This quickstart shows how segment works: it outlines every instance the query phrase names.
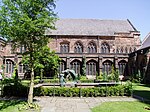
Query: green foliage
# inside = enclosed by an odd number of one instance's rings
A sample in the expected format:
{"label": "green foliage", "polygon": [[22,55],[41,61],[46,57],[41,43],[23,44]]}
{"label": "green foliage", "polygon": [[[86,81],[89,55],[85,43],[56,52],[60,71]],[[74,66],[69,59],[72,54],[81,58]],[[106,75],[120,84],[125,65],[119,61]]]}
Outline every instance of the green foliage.
{"label": "green foliage", "polygon": [[80,76],[80,80],[86,80],[88,78],[85,76]]}
{"label": "green foliage", "polygon": [[[40,48],[33,54],[35,58],[34,63],[35,61],[34,66],[34,70],[41,73],[39,73],[40,78],[42,78],[44,70],[48,70],[50,69],[54,71],[56,71],[59,65],[60,57],[59,59],[58,55],[55,54],[55,51],[51,51],[49,47],[47,46],[42,46],[44,47]],[[28,55],[23,57],[22,61],[25,65],[29,65],[30,61],[30,57]]]}
{"label": "green foliage", "polygon": [[82,59],[82,75],[85,76],[86,76],[86,59],[85,55]]}
{"label": "green foliage", "polygon": [[108,81],[108,76],[106,72],[102,74],[103,80],[104,81]]}
{"label": "green foliage", "polygon": [[54,24],[54,23],[57,19],[55,14],[53,10],[55,7],[55,1],[53,0],[6,0],[2,0],[0,11],[0,33],[1,37],[2,37],[11,42],[14,49],[18,47],[23,46],[28,50],[22,54],[29,57],[30,62],[28,66],[30,68],[31,74],[31,81],[28,102],[31,103],[33,102],[33,91],[34,79],[34,75],[33,70],[34,72],[35,65],[42,67],[42,65],[38,64],[37,63],[37,57],[38,51],[42,49],[45,45],[46,46],[49,41],[49,37],[45,35],[45,31],[49,29],[55,29]]}
{"label": "green foliage", "polygon": [[94,83],[94,80],[92,79],[80,79],[80,82],[83,83]]}
{"label": "green foliage", "polygon": [[85,88],[64,88],[66,87],[60,88],[53,88],[55,87],[47,88],[43,87],[35,88],[34,92],[36,96],[55,96],[53,95],[57,96],[72,97],[82,96],[85,97],[91,97],[95,96],[94,97],[100,96],[104,97],[102,96],[122,96],[126,95],[130,96],[131,94],[131,90],[129,85],[118,85],[118,86],[102,87]]}
{"label": "green foliage", "polygon": [[16,84],[12,84],[4,86],[3,91],[3,96],[12,96],[23,97],[27,97],[29,88],[28,87],[21,84],[22,83],[18,83]]}

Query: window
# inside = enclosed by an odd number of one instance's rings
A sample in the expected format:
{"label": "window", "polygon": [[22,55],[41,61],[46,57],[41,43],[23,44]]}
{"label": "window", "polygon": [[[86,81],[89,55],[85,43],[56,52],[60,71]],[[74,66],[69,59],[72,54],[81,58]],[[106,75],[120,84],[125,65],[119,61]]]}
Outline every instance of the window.
{"label": "window", "polygon": [[124,51],[123,47],[121,47],[120,52],[121,53],[125,52]]}
{"label": "window", "polygon": [[78,41],[75,45],[74,50],[75,53],[82,53],[83,51],[83,47],[81,43],[79,42]]}
{"label": "window", "polygon": [[68,53],[69,51],[69,43],[63,43],[61,44],[60,45],[60,52],[63,53]]}
{"label": "window", "polygon": [[125,51],[125,53],[128,53],[128,48],[126,46]]}
{"label": "window", "polygon": [[22,46],[20,48],[20,53],[24,53],[26,51],[26,47]]}
{"label": "window", "polygon": [[14,64],[12,60],[6,60],[6,73],[12,74],[14,69]]}
{"label": "window", "polygon": [[102,42],[101,49],[101,53],[110,53],[110,48],[108,44],[104,42],[103,44]]}
{"label": "window", "polygon": [[118,64],[119,68],[119,74],[122,75],[123,75],[125,69],[126,63],[126,61],[122,60],[124,61],[120,61]]}
{"label": "window", "polygon": [[81,69],[80,71],[81,66],[81,62],[77,60],[76,60],[72,62],[71,65],[71,69],[75,70],[76,75],[77,74],[81,74]]}
{"label": "window", "polygon": [[23,63],[19,63],[19,71],[17,72],[21,73],[25,73],[26,71],[26,67],[28,66],[21,64]]}
{"label": "window", "polygon": [[108,76],[111,72],[112,64],[112,62],[108,60],[104,62],[103,63],[103,67],[102,70],[104,74],[105,72]]}
{"label": "window", "polygon": [[130,46],[129,53],[132,53],[132,48]]}
{"label": "window", "polygon": [[92,42],[90,43],[89,44],[87,50],[88,53],[96,53],[96,45]]}
{"label": "window", "polygon": [[65,61],[61,61],[60,63],[59,70],[60,73],[66,69],[66,62]]}
{"label": "window", "polygon": [[89,75],[96,75],[96,67],[97,69],[96,64],[97,66],[96,62],[92,61],[88,61],[90,62],[87,62],[86,67],[86,74]]}
{"label": "window", "polygon": [[120,53],[119,50],[119,48],[117,46],[116,53]]}

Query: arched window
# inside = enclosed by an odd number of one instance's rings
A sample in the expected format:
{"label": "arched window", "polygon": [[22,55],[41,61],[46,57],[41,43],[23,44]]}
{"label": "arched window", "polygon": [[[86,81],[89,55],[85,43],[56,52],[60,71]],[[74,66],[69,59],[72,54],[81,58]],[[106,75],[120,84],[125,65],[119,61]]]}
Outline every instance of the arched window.
{"label": "arched window", "polygon": [[22,46],[20,48],[20,53],[22,53],[26,52],[26,47]]}
{"label": "arched window", "polygon": [[82,53],[83,51],[83,46],[80,42],[76,42],[78,43],[75,43],[74,52],[77,53]]}
{"label": "arched window", "polygon": [[6,73],[12,74],[14,69],[14,62],[13,61],[8,59],[7,61],[6,59]]}
{"label": "arched window", "polygon": [[18,73],[25,73],[27,68],[27,66],[21,63],[19,63]]}
{"label": "arched window", "polygon": [[89,53],[96,53],[97,52],[96,49],[96,45],[92,42],[88,44],[87,51]]}
{"label": "arched window", "polygon": [[59,69],[60,73],[66,69],[66,62],[65,61],[61,61],[60,64]]}
{"label": "arched window", "polygon": [[60,53],[68,53],[69,51],[69,43],[61,43],[60,46]]}
{"label": "arched window", "polygon": [[117,46],[116,53],[120,53],[120,51],[118,47]]}
{"label": "arched window", "polygon": [[81,62],[77,60],[73,60],[75,61],[71,62],[71,69],[75,70],[76,75],[77,74],[81,74]]}
{"label": "arched window", "polygon": [[105,42],[101,44],[101,53],[110,53],[110,49],[109,45]]}
{"label": "arched window", "polygon": [[123,46],[122,48],[121,46],[120,53],[124,53],[124,51]]}
{"label": "arched window", "polygon": [[89,75],[96,75],[96,73],[97,63],[94,61],[90,61],[86,63],[86,74]]}
{"label": "arched window", "polygon": [[128,48],[126,46],[125,51],[125,53],[128,53]]}
{"label": "arched window", "polygon": [[103,65],[102,70],[104,74],[105,72],[108,76],[111,72],[112,66],[112,62],[108,60],[107,59],[104,63],[103,61]]}
{"label": "arched window", "polygon": [[126,61],[123,60],[118,63],[119,70],[119,74],[122,75],[124,74],[125,67],[126,65]]}
{"label": "arched window", "polygon": [[132,48],[130,46],[129,53],[132,53]]}

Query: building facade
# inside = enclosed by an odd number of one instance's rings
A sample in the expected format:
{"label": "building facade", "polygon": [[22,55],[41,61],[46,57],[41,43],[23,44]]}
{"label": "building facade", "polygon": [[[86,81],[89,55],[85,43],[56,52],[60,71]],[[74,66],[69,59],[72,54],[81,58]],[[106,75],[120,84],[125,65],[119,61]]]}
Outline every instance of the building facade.
{"label": "building facade", "polygon": [[[48,45],[51,49],[56,51],[56,52],[62,60],[60,63],[59,73],[60,72],[66,69],[74,69],[77,74],[83,74],[83,66],[85,70],[86,68],[86,76],[89,78],[94,77],[102,72],[107,74],[111,73],[112,67],[113,66],[115,67],[114,68],[118,70],[120,75],[124,75],[124,71],[127,66],[128,58],[128,54],[135,51],[140,45],[140,32],[136,30],[136,29],[131,23],[129,20],[109,20],[87,19],[61,19],[56,22],[56,30],[51,30],[47,29],[46,34],[48,36],[51,38],[49,43]],[[4,47],[4,51],[1,55],[1,65],[3,64],[5,68],[4,69],[5,74],[12,74],[14,67],[15,64],[18,63],[18,71],[20,76],[23,76],[25,71],[24,70],[24,66],[20,63],[21,59],[21,56],[11,52],[11,42]],[[22,53],[25,49],[22,47],[17,50]],[[129,67],[127,70],[130,69]],[[130,74],[125,74],[128,75]]]}
{"label": "building facade", "polygon": [[142,80],[140,81],[144,83],[149,83],[150,85],[150,32],[145,38],[142,43],[142,44],[138,50],[134,52],[133,52],[129,55],[129,59],[128,64],[130,66],[130,70],[128,71],[130,75],[131,75],[136,79]]}

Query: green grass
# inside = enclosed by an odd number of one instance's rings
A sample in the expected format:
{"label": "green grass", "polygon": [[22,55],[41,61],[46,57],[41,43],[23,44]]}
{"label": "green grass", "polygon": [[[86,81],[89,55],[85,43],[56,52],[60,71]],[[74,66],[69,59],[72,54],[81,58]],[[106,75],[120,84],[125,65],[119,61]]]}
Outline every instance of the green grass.
{"label": "green grass", "polygon": [[143,103],[141,102],[136,101],[132,102],[107,102],[103,103],[99,106],[92,108],[92,112],[150,112],[150,110],[145,109],[146,107],[150,107],[150,104]]}
{"label": "green grass", "polygon": [[[144,103],[136,101],[132,102],[128,102],[124,101],[126,102],[120,101],[122,102],[107,102],[103,103],[100,105],[96,107],[92,108],[92,112],[150,112],[150,110],[147,110],[144,108],[147,107],[150,109],[150,102],[144,102]],[[133,83],[133,94],[139,96],[150,100],[150,85],[141,84],[135,83]]]}
{"label": "green grass", "polygon": [[150,85],[142,84],[135,84],[134,82],[133,87],[133,94],[139,96],[150,100]]}
{"label": "green grass", "polygon": [[[0,112],[32,112],[32,110],[27,109],[29,110],[26,110],[28,107],[26,102],[25,101],[15,100],[0,100]],[[37,112],[39,111],[35,111],[33,112]]]}

